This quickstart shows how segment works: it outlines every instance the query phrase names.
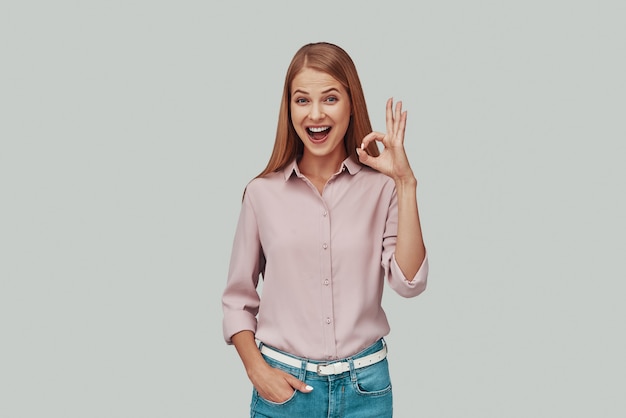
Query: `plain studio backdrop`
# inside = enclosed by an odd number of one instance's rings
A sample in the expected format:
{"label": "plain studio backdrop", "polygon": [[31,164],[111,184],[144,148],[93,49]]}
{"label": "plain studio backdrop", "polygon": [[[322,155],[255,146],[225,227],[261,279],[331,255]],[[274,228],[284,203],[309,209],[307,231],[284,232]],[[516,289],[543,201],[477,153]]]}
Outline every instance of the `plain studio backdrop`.
{"label": "plain studio backdrop", "polygon": [[247,416],[251,387],[235,351],[222,341],[220,302],[243,188],[265,166],[271,151],[286,68],[295,51],[307,42],[328,41],[342,46],[355,59],[375,130],[384,131],[384,100],[392,96],[408,109],[406,148],[419,181],[418,198],[431,267],[428,290],[416,299],[403,299],[386,287],[384,302],[393,329],[388,338],[397,417],[508,417],[626,417],[625,269],[626,7],[623,1],[585,1],[293,2],[130,1],[2,2],[0,16],[0,416],[8,418],[183,418]]}

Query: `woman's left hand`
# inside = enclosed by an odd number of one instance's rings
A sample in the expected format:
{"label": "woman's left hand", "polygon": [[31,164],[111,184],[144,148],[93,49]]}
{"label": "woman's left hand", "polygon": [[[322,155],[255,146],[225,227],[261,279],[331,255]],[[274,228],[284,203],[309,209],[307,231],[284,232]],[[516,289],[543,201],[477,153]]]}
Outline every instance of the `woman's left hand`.
{"label": "woman's left hand", "polygon": [[[402,101],[397,102],[394,111],[393,106],[393,98],[387,100],[386,109],[386,119],[387,133],[372,132],[363,138],[361,148],[356,150],[361,162],[392,178],[396,181],[415,181],[414,175],[409,163],[404,147],[404,138],[407,116],[407,112],[402,110]],[[372,141],[381,141],[384,147],[379,156],[375,157],[368,154],[365,150]]]}

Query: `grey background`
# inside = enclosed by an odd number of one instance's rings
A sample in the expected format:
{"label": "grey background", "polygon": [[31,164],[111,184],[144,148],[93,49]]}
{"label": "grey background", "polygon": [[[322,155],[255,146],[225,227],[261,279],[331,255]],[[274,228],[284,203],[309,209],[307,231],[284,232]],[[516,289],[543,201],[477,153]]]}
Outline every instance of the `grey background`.
{"label": "grey background", "polygon": [[625,183],[626,7],[622,1],[594,1],[286,2],[44,1],[2,2],[0,12],[0,417],[247,417],[250,386],[234,349],[222,343],[220,301],[243,186],[267,163],[273,140],[284,73],[293,54],[304,43],[325,40],[344,46],[358,65],[375,130],[384,130],[384,102],[390,96],[403,100],[409,113],[406,148],[418,178],[420,210],[431,263],[430,286],[420,298],[405,300],[387,289],[385,304],[393,329],[388,338],[397,417],[622,417],[626,415],[624,318]]}

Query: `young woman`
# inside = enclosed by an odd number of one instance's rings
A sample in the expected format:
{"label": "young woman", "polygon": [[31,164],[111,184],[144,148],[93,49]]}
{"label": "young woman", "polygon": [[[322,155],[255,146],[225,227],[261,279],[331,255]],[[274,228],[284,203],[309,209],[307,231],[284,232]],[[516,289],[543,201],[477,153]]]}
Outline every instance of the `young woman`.
{"label": "young woman", "polygon": [[[392,394],[384,338],[390,327],[381,304],[384,281],[402,297],[415,297],[425,289],[428,272],[428,262],[420,225],[416,195],[417,181],[408,161],[403,145],[407,113],[390,98],[386,106],[386,133],[372,132],[364,96],[354,63],[343,49],[327,42],[304,45],[294,56],[286,75],[274,147],[267,168],[247,185],[234,240],[227,284],[222,298],[224,338],[228,344],[234,344],[254,388],[251,406],[251,417],[359,417],[392,417]],[[263,279],[262,292],[257,291],[260,275]],[[378,141],[384,145],[379,153]]]}

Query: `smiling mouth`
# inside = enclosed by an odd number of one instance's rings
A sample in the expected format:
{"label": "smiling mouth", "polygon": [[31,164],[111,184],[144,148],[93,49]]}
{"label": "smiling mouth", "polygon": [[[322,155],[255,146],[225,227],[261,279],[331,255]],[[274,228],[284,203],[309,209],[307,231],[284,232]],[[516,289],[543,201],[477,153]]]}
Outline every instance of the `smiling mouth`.
{"label": "smiling mouth", "polygon": [[315,141],[321,141],[325,139],[328,135],[332,127],[326,126],[322,127],[312,127],[306,128],[307,133],[312,140]]}

